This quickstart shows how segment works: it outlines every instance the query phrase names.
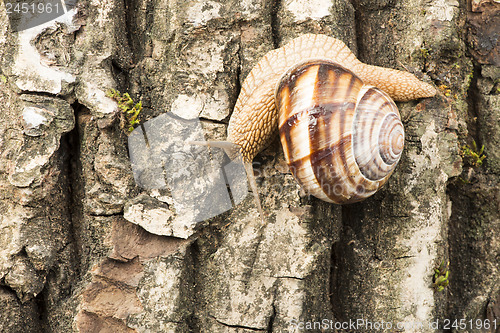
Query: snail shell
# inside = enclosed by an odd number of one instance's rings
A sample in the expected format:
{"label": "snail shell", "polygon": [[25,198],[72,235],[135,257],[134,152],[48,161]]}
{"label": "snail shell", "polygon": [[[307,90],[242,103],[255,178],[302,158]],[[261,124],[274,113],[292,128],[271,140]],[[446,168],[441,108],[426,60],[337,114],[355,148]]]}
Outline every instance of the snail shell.
{"label": "snail shell", "polygon": [[[284,151],[292,172],[302,186],[313,195],[330,202],[347,203],[361,200],[371,195],[386,182],[399,160],[404,142],[404,133],[397,108],[392,100],[406,101],[435,95],[436,91],[430,84],[420,81],[410,73],[365,64],[359,61],[342,41],[328,36],[308,34],[298,37],[281,48],[268,52],[251,71],[244,82],[229,123],[227,142],[216,144],[228,150],[236,147],[247,165],[269,143],[279,128]],[[247,170],[258,207],[261,211],[250,165]]]}
{"label": "snail shell", "polygon": [[356,202],[364,199],[375,193],[388,179],[400,158],[404,143],[404,131],[396,105],[386,93],[374,87],[364,85],[361,79],[352,72],[333,62],[325,60],[310,60],[292,68],[283,75],[276,89],[276,104],[279,114],[279,133],[286,160],[292,173],[305,191],[323,200],[340,204]]}

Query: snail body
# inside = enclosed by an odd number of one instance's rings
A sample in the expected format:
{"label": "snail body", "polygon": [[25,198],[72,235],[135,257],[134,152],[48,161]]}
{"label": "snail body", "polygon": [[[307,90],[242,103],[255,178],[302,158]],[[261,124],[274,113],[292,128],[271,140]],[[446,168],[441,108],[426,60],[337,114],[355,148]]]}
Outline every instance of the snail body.
{"label": "snail body", "polygon": [[412,73],[365,64],[359,61],[346,45],[341,40],[323,35],[305,34],[291,41],[282,47],[268,52],[253,68],[243,83],[231,117],[229,123],[227,141],[234,143],[241,148],[241,153],[246,161],[251,161],[272,139],[278,128],[278,114],[275,105],[274,95],[277,84],[288,69],[300,63],[315,59],[329,60],[351,71],[362,80],[364,84],[375,86],[389,95],[395,101],[407,101],[415,99],[434,96],[436,91],[432,85],[418,80]]}
{"label": "snail body", "polygon": [[386,182],[398,162],[404,143],[404,132],[396,105],[392,100],[406,101],[435,95],[436,91],[431,85],[421,81],[410,73],[365,64],[359,61],[342,41],[328,36],[307,34],[293,40],[284,46],[269,52],[257,63],[244,81],[228,126],[227,142],[207,144],[224,148],[228,151],[238,150],[246,164],[247,171],[258,208],[262,215],[250,162],[271,140],[278,129],[287,162],[293,175],[307,192],[323,200],[338,203],[349,203],[359,201],[371,195]]}

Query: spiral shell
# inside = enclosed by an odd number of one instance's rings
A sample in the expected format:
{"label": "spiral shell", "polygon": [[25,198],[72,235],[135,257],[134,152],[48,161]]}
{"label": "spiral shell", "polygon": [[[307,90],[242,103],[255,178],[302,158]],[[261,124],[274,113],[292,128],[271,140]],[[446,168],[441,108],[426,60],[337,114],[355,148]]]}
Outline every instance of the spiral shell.
{"label": "spiral shell", "polygon": [[372,195],[386,182],[399,161],[404,145],[404,131],[396,105],[387,94],[375,87],[364,85],[362,80],[349,70],[329,60],[310,60],[296,65],[283,75],[277,86],[275,94],[276,106],[279,113],[279,132],[286,159],[292,173],[306,192],[326,201],[342,204],[360,201]]}

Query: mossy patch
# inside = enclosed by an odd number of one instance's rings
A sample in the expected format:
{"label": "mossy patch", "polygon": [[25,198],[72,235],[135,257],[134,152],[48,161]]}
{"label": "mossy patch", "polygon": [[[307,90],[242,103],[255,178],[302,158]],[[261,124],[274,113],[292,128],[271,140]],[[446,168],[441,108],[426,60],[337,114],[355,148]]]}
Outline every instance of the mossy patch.
{"label": "mossy patch", "polygon": [[128,93],[121,94],[118,90],[111,89],[106,92],[106,96],[111,98],[115,100],[118,104],[118,106],[125,116],[126,120],[127,120],[128,132],[132,132],[140,123],[138,119],[139,115],[142,110],[142,101],[135,103]]}

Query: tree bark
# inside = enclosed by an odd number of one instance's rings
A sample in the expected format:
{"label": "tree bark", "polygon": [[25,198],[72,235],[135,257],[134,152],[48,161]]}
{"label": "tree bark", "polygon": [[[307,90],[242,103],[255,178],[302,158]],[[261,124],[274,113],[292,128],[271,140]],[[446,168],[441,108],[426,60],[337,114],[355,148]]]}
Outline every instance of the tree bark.
{"label": "tree bark", "polygon": [[[500,332],[500,221],[499,217],[500,131],[500,43],[498,37],[500,5],[492,0],[374,1],[343,0],[269,1],[110,1],[81,0],[75,9],[56,21],[14,33],[4,9],[0,10],[0,189],[0,326],[1,332],[301,332],[305,329],[344,332]],[[251,194],[229,211],[201,223],[189,222],[186,214],[177,214],[169,190],[144,189],[136,185],[129,158],[123,115],[106,93],[110,88],[129,93],[135,101],[142,101],[141,123],[165,113],[200,119],[207,139],[222,140],[241,85],[247,74],[265,53],[304,33],[321,33],[341,39],[366,63],[408,71],[439,88],[436,97],[398,104],[405,128],[405,152],[392,178],[374,196],[360,203],[340,206],[304,196],[287,167],[277,139],[253,161],[265,216],[262,224]],[[439,292],[433,285],[434,269],[449,261],[449,285]],[[481,166],[465,147],[477,153],[484,144],[485,158]]]}

